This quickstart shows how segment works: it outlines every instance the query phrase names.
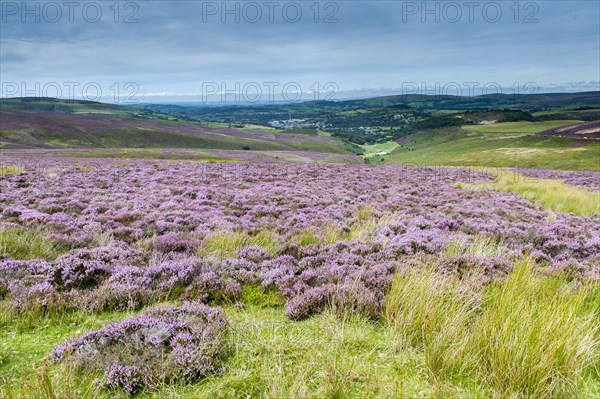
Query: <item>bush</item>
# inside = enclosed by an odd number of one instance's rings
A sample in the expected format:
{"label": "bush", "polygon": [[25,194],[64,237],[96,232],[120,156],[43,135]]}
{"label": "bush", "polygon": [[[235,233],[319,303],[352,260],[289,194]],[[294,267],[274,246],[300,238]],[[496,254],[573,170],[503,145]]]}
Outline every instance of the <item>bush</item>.
{"label": "bush", "polygon": [[79,338],[71,339],[56,347],[49,356],[56,362],[67,361],[81,369],[105,372],[104,385],[113,388],[120,388],[130,395],[144,388],[150,388],[156,383],[163,381],[180,380],[186,382],[193,381],[220,370],[220,362],[225,353],[223,340],[227,330],[227,321],[221,309],[213,308],[200,304],[187,303],[180,307],[156,307],[148,309],[140,315],[126,319],[120,322],[111,323],[98,330],[89,332]]}

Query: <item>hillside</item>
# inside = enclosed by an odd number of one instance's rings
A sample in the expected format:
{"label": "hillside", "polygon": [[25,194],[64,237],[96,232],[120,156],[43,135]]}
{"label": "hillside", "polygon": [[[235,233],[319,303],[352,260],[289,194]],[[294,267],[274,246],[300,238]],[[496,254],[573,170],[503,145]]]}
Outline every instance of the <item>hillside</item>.
{"label": "hillside", "polygon": [[[467,166],[513,167],[527,167],[578,170],[600,170],[600,140],[582,135],[548,134],[571,126],[578,121],[569,120],[539,122],[512,122],[482,125],[469,125],[430,130],[416,133],[399,140],[397,146],[392,147],[388,153],[373,156],[366,161],[373,163]],[[579,122],[576,126],[582,126]]]}
{"label": "hillside", "polygon": [[287,104],[208,106],[189,106],[158,104],[140,105],[136,107],[148,111],[168,114],[183,120],[202,122],[222,122],[240,125],[252,124],[282,128],[304,128],[325,130],[335,136],[357,144],[373,144],[410,135],[422,130],[462,125],[466,123],[476,124],[485,121],[505,122],[516,121],[540,121],[562,119],[572,119],[591,121],[600,119],[600,91],[578,93],[525,94],[515,95],[502,94],[467,97],[443,95],[400,95],[341,101],[313,101]]}
{"label": "hillside", "polygon": [[0,110],[46,111],[72,113],[91,113],[115,115],[126,115],[130,116],[140,114],[139,110],[123,106],[84,100],[67,100],[54,98],[36,97],[24,97],[20,98],[0,98]]}
{"label": "hillside", "polygon": [[568,137],[590,139],[600,139],[600,121],[592,121],[594,122],[581,123],[560,127],[549,129],[538,134],[546,136]]}
{"label": "hillside", "polygon": [[343,143],[329,137],[316,135],[244,131],[228,128],[215,128],[194,124],[125,117],[92,113],[74,113],[43,111],[27,111],[1,109],[0,114],[0,131],[2,135],[0,142],[3,148],[57,148],[80,147],[105,148],[180,148],[271,151],[309,151],[342,154],[347,153]]}

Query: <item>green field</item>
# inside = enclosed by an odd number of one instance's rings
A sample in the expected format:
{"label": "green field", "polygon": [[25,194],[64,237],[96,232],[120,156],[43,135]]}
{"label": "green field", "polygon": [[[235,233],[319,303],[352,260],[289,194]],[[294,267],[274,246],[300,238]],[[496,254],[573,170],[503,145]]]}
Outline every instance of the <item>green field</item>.
{"label": "green field", "polygon": [[509,122],[485,125],[471,125],[463,126],[462,129],[470,131],[485,133],[538,133],[553,128],[579,123],[582,122],[577,120],[551,120],[553,121],[535,122],[520,121],[518,122]]}
{"label": "green field", "polygon": [[364,150],[363,158],[368,158],[378,155],[376,154],[383,152],[390,153],[400,145],[394,141],[387,142],[369,145],[363,145],[359,146]]}
{"label": "green field", "polygon": [[379,163],[462,166],[533,167],[570,170],[600,170],[600,140],[579,140],[563,137],[539,136],[534,133],[554,127],[571,124],[575,121],[561,121],[529,122],[515,122],[489,125],[464,126],[460,128],[452,128],[427,131],[410,135],[405,138],[405,144],[388,155],[372,158],[370,162]]}

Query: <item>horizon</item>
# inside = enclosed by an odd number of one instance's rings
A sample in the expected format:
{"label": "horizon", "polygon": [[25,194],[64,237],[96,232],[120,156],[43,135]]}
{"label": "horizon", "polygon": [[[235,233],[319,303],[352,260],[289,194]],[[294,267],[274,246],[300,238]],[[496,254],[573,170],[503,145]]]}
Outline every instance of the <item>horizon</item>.
{"label": "horizon", "polygon": [[586,91],[569,91],[529,93],[518,94],[502,92],[500,93],[484,94],[469,96],[462,96],[451,94],[440,95],[436,94],[389,94],[378,96],[350,97],[336,98],[329,100],[319,100],[303,99],[296,101],[275,100],[275,101],[254,102],[252,103],[244,101],[234,102],[225,102],[216,100],[210,101],[201,101],[157,102],[116,103],[108,101],[98,101],[81,98],[39,97],[40,96],[24,97],[0,97],[0,100],[27,100],[38,101],[49,100],[72,101],[88,101],[102,104],[127,106],[130,105],[169,105],[197,107],[205,106],[210,107],[249,106],[265,106],[271,104],[295,104],[321,101],[340,102],[359,100],[364,100],[389,97],[414,96],[426,98],[444,97],[468,98],[472,98],[501,95],[502,96],[518,96],[582,94],[597,93],[600,97],[600,90],[590,90]]}

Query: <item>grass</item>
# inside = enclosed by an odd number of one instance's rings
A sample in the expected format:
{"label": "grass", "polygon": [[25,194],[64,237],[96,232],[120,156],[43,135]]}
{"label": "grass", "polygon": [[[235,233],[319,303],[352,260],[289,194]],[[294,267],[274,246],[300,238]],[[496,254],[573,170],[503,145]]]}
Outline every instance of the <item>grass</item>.
{"label": "grass", "polygon": [[[381,322],[366,319],[357,315],[328,312],[299,322],[293,322],[286,317],[280,296],[251,285],[245,286],[240,303],[223,306],[232,327],[227,339],[230,355],[225,361],[225,372],[188,385],[173,383],[139,395],[143,399],[256,398],[501,398],[551,398],[594,397],[600,390],[598,375],[599,356],[600,285],[580,287],[576,290],[563,279],[538,276],[529,262],[519,262],[506,281],[492,284],[475,295],[463,289],[458,281],[430,270],[397,275],[387,299]],[[0,379],[11,378],[0,386],[0,396],[10,398],[114,398],[116,393],[100,390],[93,382],[99,375],[84,374],[60,365],[51,365],[44,360],[52,347],[65,339],[99,327],[105,323],[127,317],[128,313],[110,312],[97,315],[77,312],[66,318],[50,318],[42,320],[29,331],[21,332],[14,323],[0,327]]]}
{"label": "grass", "polygon": [[316,245],[320,243],[321,241],[320,237],[316,233],[311,230],[307,230],[300,232],[296,233],[291,237],[291,241],[299,246],[303,246]]}
{"label": "grass", "polygon": [[398,147],[400,145],[394,141],[387,141],[389,142],[380,143],[369,145],[363,145],[359,146],[364,150],[363,157],[365,158],[369,158],[376,155],[380,153],[389,153]]}
{"label": "grass", "polygon": [[[519,132],[520,128],[515,128],[513,132],[484,133],[477,131],[454,129],[431,130],[405,136],[403,147],[394,149],[390,154],[383,156],[385,163],[396,164],[434,166],[438,165],[451,166],[479,166],[541,168],[568,170],[593,170],[600,171],[600,140],[580,140],[564,137],[541,136]],[[477,125],[469,128],[488,128],[495,125]],[[371,162],[376,163],[383,157],[373,157]]]}
{"label": "grass", "polygon": [[23,167],[16,165],[9,165],[11,164],[5,165],[1,163],[0,164],[0,176],[9,175],[9,174],[14,175],[18,175],[22,174],[25,171]]}
{"label": "grass", "polygon": [[[450,385],[435,386],[422,366],[422,355],[415,351],[397,352],[395,336],[390,330],[359,316],[351,316],[341,319],[329,312],[301,322],[293,322],[286,318],[282,306],[268,307],[248,304],[242,307],[225,307],[232,329],[228,342],[231,354],[225,363],[226,371],[191,385],[174,384],[160,386],[156,391],[143,393],[138,397],[155,399],[176,398],[194,399],[205,398],[347,398],[370,397],[374,398],[435,397],[435,393],[440,390],[456,397],[463,397],[464,388]],[[86,329],[99,327],[94,321],[87,321],[76,331],[69,331],[74,325],[55,326],[51,324],[34,331],[19,344],[17,336],[11,336],[5,345],[10,349],[11,359],[16,359],[22,353],[28,353],[27,357],[2,370],[3,376],[12,376],[12,394],[7,398],[115,398],[114,393],[94,388],[93,380],[99,375],[82,375],[62,366],[51,366],[44,361],[44,357],[55,344]],[[7,383],[4,390],[0,387],[0,395],[6,394]],[[34,349],[37,340],[45,343]]]}
{"label": "grass", "polygon": [[529,261],[519,261],[506,281],[493,284],[480,292],[480,300],[461,289],[459,281],[439,275],[432,271],[416,272],[397,276],[387,299],[383,320],[399,334],[402,349],[408,346],[423,351],[425,364],[435,379],[453,381],[471,377],[503,397],[532,398],[558,398],[583,397],[598,391],[597,359],[599,355],[600,336],[599,323],[586,301],[598,299],[597,286],[575,288],[560,278],[538,276]]}
{"label": "grass", "polygon": [[426,367],[436,378],[459,373],[472,364],[472,355],[465,356],[467,343],[464,339],[467,335],[469,321],[474,315],[474,303],[466,291],[461,290],[457,281],[441,276],[432,271],[417,273],[397,277],[387,298],[384,315],[384,320],[397,334],[402,348],[414,348],[423,352]]}
{"label": "grass", "polygon": [[517,173],[500,173],[494,183],[490,183],[479,185],[458,185],[465,188],[482,189],[493,189],[501,191],[510,191],[518,194],[530,201],[539,203],[546,208],[555,212],[570,212],[579,216],[591,216],[600,214],[600,193],[587,189],[569,185],[560,180],[546,179],[531,179]]}
{"label": "grass", "polygon": [[[272,230],[264,229],[253,235],[243,231],[220,231],[211,233],[205,237],[195,253],[199,256],[211,256],[221,259],[236,257],[239,251],[249,246],[259,246],[274,256],[278,254],[285,239]],[[390,221],[384,218],[376,220],[373,216],[374,207],[368,205],[358,208],[356,214],[357,220],[351,227],[349,231],[344,231],[333,225],[325,226],[322,231],[306,230],[297,232],[288,238],[290,242],[301,247],[313,245],[321,246],[334,243],[341,240],[364,239],[374,232],[377,226],[384,225]]]}
{"label": "grass", "polygon": [[[0,327],[0,357],[4,360],[0,364],[0,386],[0,397],[12,397],[5,392],[11,387],[14,397],[28,398],[26,395],[18,395],[18,391],[26,391],[28,386],[38,392],[48,385],[43,384],[45,357],[54,346],[62,342],[67,338],[80,335],[90,330],[98,328],[111,321],[119,321],[130,314],[123,312],[109,312],[98,315],[77,312],[67,315],[38,319],[35,325],[27,331],[23,331],[17,322]],[[29,398],[51,398],[51,395],[33,395]],[[54,397],[70,397],[74,398],[80,396],[63,396],[57,395]],[[73,379],[74,375],[64,375]],[[24,389],[17,389],[20,385]]]}
{"label": "grass", "polygon": [[586,288],[576,290],[557,278],[541,278],[533,272],[532,265],[525,261],[518,265],[505,283],[493,285],[485,294],[482,313],[475,321],[472,333],[472,347],[478,352],[480,372],[487,382],[505,392],[517,393],[530,397],[575,397],[595,359],[599,354],[599,326],[584,305],[588,292]]}
{"label": "grass", "polygon": [[468,254],[473,255],[492,257],[497,256],[502,256],[506,254],[508,250],[499,242],[494,238],[482,236],[477,236],[470,242],[467,241],[459,236],[447,245],[444,251],[444,255],[449,258],[456,256]]}
{"label": "grass", "polygon": [[[357,314],[330,311],[295,323],[285,316],[284,299],[278,292],[251,284],[243,285],[240,301],[222,305],[230,321],[231,331],[226,340],[229,350],[224,372],[187,385],[175,383],[161,385],[154,391],[141,392],[137,399],[260,398],[516,398],[592,398],[600,395],[600,284],[582,283],[576,286],[561,277],[545,277],[537,273],[533,264],[521,259],[506,279],[475,290],[454,277],[436,273],[434,268],[397,274],[387,296],[380,320],[367,319]],[[11,312],[4,301],[0,306],[0,397],[11,399],[47,399],[68,398],[113,399],[119,394],[103,390],[94,382],[101,375],[77,371],[65,365],[51,365],[46,358],[53,347],[65,340],[134,314],[130,312],[87,313],[80,311]],[[242,232],[216,232],[205,238],[200,250],[203,255],[233,256],[246,245],[259,245],[270,251],[277,251],[281,238],[270,229],[252,235]],[[366,234],[377,225],[391,221],[389,214],[375,219],[373,207],[366,206],[357,210],[357,222],[350,232],[341,232],[332,226],[323,233],[308,231],[294,238],[300,246],[315,244],[325,237],[334,240]],[[446,246],[445,257],[467,253],[492,256],[504,254],[503,242],[487,237],[478,237],[470,242],[457,240]],[[34,230],[4,231],[0,231],[5,242],[47,242],[42,233]],[[22,257],[29,258],[44,252],[44,243],[19,249]]]}
{"label": "grass", "polygon": [[255,245],[260,247],[272,254],[276,254],[279,246],[279,236],[275,233],[269,230],[261,230],[254,236],[242,231],[222,231],[212,233],[205,237],[201,245],[197,250],[197,254],[201,256],[212,256],[223,259],[237,256],[238,251],[248,246]]}
{"label": "grass", "polygon": [[59,249],[55,243],[44,235],[40,230],[28,229],[8,227],[0,228],[0,257],[5,256],[9,256],[14,259],[21,260],[25,260],[41,258],[48,260],[52,259],[58,255]]}
{"label": "grass", "polygon": [[465,130],[486,133],[500,133],[504,132],[513,133],[538,133],[552,128],[570,125],[583,122],[578,120],[550,120],[552,121],[534,122],[529,122],[525,121],[500,123],[484,125],[466,125],[461,128]]}

